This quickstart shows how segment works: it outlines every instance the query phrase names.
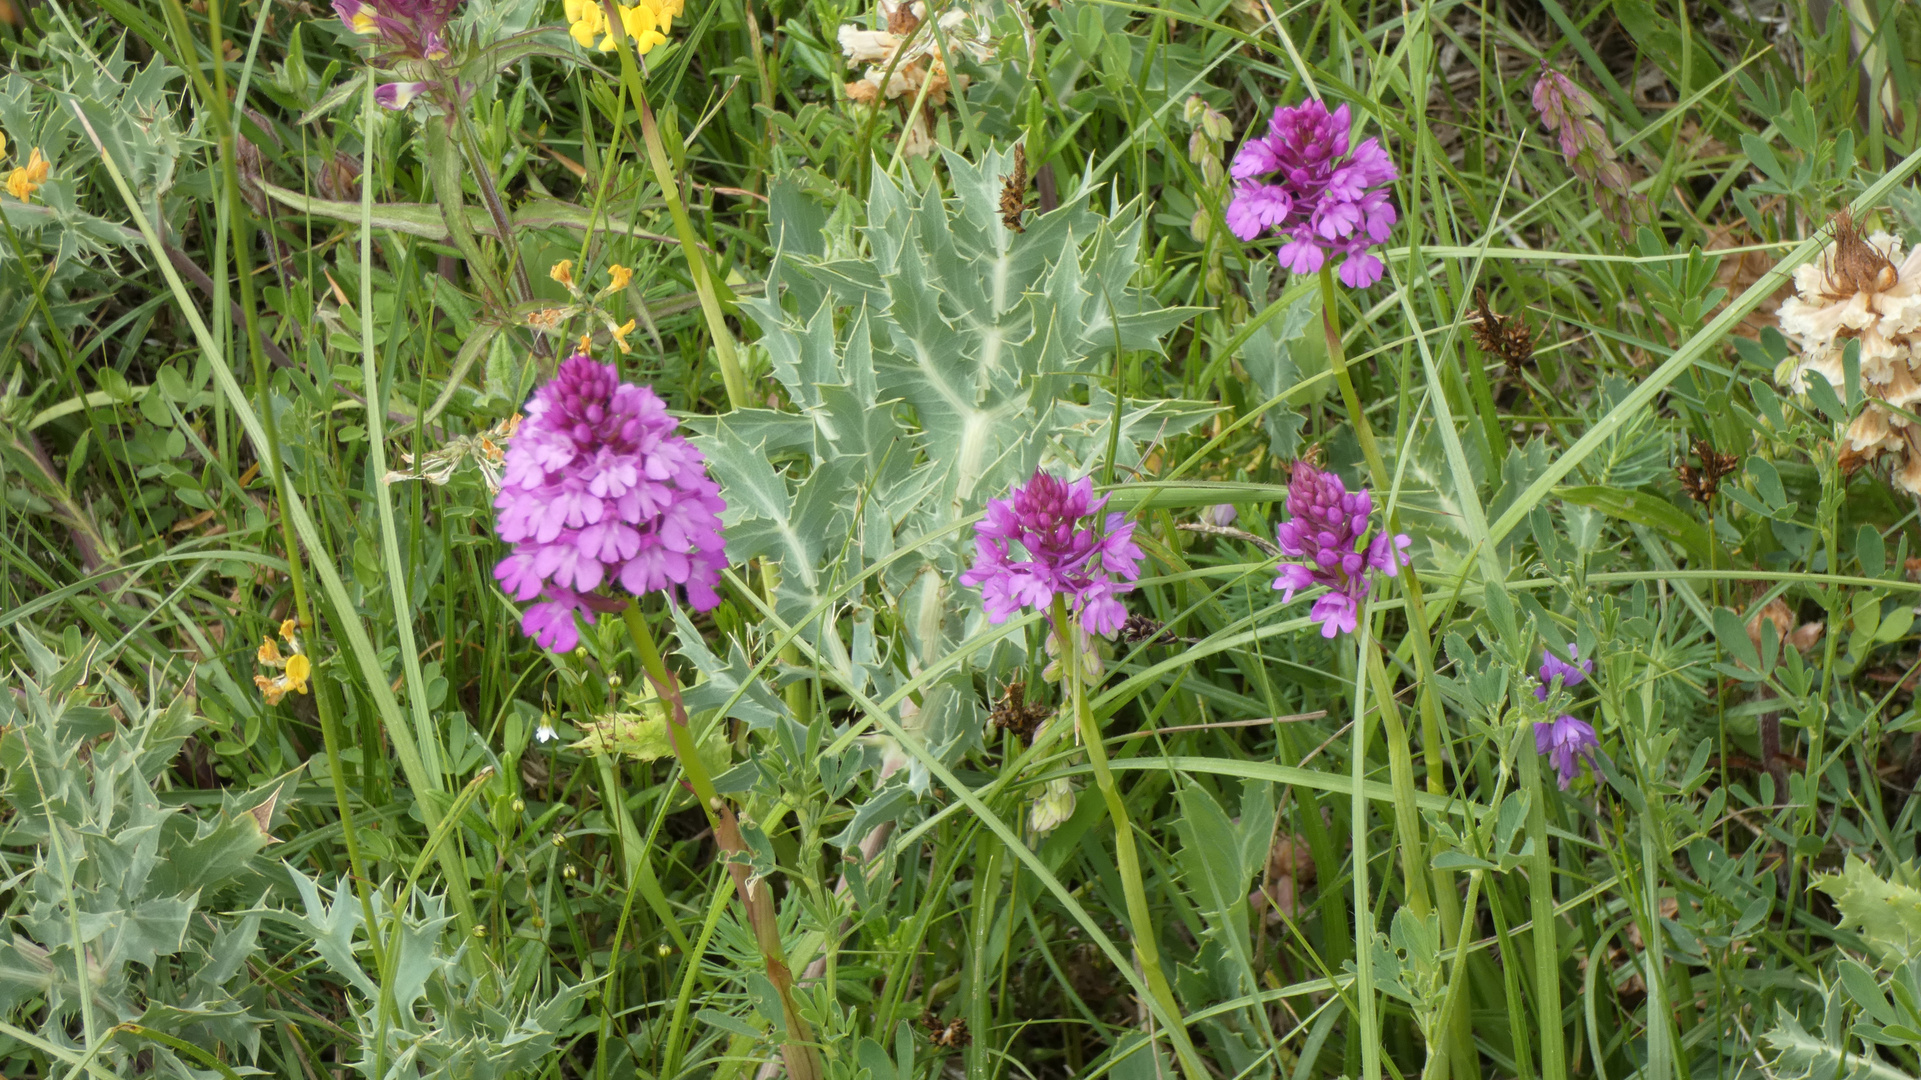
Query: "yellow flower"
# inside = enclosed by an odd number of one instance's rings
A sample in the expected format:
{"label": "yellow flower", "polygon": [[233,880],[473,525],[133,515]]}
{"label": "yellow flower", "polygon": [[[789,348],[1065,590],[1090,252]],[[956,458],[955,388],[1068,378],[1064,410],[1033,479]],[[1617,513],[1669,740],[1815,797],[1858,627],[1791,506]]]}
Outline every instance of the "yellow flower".
{"label": "yellow flower", "polygon": [[647,0],[639,4],[620,8],[622,23],[628,36],[633,40],[638,53],[644,55],[668,39],[655,27],[667,25],[668,20]]}
{"label": "yellow flower", "polygon": [[[672,19],[684,11],[684,0],[643,0],[633,6],[619,5],[618,12],[622,29],[640,54],[644,55],[667,40],[666,32],[671,29]],[[615,40],[604,9],[598,0],[563,0],[570,34],[583,48],[594,48],[606,52],[615,49]]]}
{"label": "yellow flower", "polygon": [[549,275],[552,280],[571,289],[574,287],[573,266],[573,259],[564,259],[554,264],[550,269]]}
{"label": "yellow flower", "polygon": [[262,664],[277,667],[283,666],[285,662],[275,643],[271,638],[263,637],[263,641],[257,652],[257,661]]}
{"label": "yellow flower", "polygon": [[279,636],[291,644],[295,644],[295,634],[297,630],[297,621],[292,618],[284,619],[279,628]]}
{"label": "yellow flower", "polygon": [[0,132],[0,157],[4,157],[6,152],[7,142],[4,132]]}
{"label": "yellow flower", "polygon": [[305,655],[295,654],[287,659],[285,679],[289,687],[296,692],[303,694],[307,693],[307,684],[311,671],[311,663]]}
{"label": "yellow flower", "polygon": [[37,146],[32,151],[27,165],[11,171],[5,185],[9,194],[22,201],[28,201],[49,176],[50,164]]}
{"label": "yellow flower", "polygon": [[618,264],[611,264],[608,269],[611,281],[606,291],[610,293],[624,290],[628,285],[633,275],[633,270]]}
{"label": "yellow flower", "polygon": [[622,354],[630,354],[631,350],[626,341],[626,336],[634,331],[637,322],[630,318],[627,322],[617,327],[610,328],[610,333]]}
{"label": "yellow flower", "polygon": [[592,350],[592,341],[591,334],[583,333],[578,339],[576,351],[579,355],[586,356],[591,356]]}
{"label": "yellow flower", "polygon": [[378,34],[377,12],[371,4],[361,3],[350,20],[351,28],[357,33],[364,35]]}

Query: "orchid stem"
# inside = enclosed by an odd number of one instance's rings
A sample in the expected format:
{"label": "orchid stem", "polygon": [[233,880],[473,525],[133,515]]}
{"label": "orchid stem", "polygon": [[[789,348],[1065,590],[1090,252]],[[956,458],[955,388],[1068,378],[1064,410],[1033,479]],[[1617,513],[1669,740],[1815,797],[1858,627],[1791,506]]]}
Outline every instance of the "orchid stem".
{"label": "orchid stem", "polygon": [[[1425,788],[1431,794],[1446,795],[1443,773],[1444,726],[1434,678],[1434,648],[1418,576],[1412,566],[1396,576],[1405,600],[1418,693],[1421,738],[1425,756]],[[1372,486],[1387,501],[1394,480],[1386,465],[1346,363],[1333,270],[1325,265],[1319,275],[1328,358],[1368,468]],[[1412,896],[1418,874],[1429,873],[1446,948],[1458,948],[1459,905],[1452,873],[1410,864],[1406,868]],[[1457,1077],[1470,1078],[1480,1075],[1469,1010],[1460,1009],[1450,1016],[1447,1036]],[[1397,791],[1402,780],[1411,791],[1412,750],[1404,727],[1396,721],[1387,734],[1392,742],[1390,762],[1407,768],[1409,776],[1396,772]],[[1415,847],[1420,843],[1419,821],[1399,822],[1403,830],[1403,842]],[[1384,507],[1384,527],[1391,534],[1397,531],[1397,515],[1390,499]]]}
{"label": "orchid stem", "polygon": [[1075,720],[1099,790],[1113,820],[1116,838],[1116,857],[1135,948],[1135,955],[1149,989],[1174,1027],[1168,1033],[1189,1080],[1208,1080],[1209,1074],[1199,1063],[1170,986],[1162,968],[1150,909],[1147,901],[1131,821],[1112,772],[1098,726],[1087,703],[1084,682],[1084,666],[1077,627],[1070,621],[1064,596],[1054,596],[1051,619],[1058,643],[1063,676],[1067,679]]}
{"label": "orchid stem", "polygon": [[675,678],[664,663],[636,600],[624,609],[624,620],[645,672],[659,697],[670,704],[668,723],[669,739],[687,780],[708,819],[751,926],[768,976],[779,996],[785,1033],[781,1052],[790,1080],[822,1080],[824,1073],[809,1024],[802,1015],[793,991],[794,979],[787,964],[771,893],[765,883],[749,874],[751,857],[732,808],[718,796],[693,738]]}

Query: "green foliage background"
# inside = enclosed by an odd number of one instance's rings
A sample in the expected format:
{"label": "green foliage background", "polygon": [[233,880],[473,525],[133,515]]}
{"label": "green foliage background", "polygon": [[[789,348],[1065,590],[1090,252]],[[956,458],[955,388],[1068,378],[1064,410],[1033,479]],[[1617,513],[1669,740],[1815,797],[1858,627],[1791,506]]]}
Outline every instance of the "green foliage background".
{"label": "green foliage background", "polygon": [[[927,108],[936,152],[906,154],[907,103],[852,103],[839,31],[886,18],[854,0],[690,0],[673,40],[636,67],[574,45],[549,0],[467,0],[454,26],[457,109],[377,110],[364,45],[327,9],[294,0],[14,0],[0,88],[9,169],[42,150],[51,176],[28,202],[0,195],[0,905],[0,1073],[10,1076],[741,1077],[777,1071],[784,1018],[702,814],[682,788],[620,620],[601,619],[573,655],[535,650],[498,586],[483,435],[503,423],[578,336],[679,413],[724,488],[733,565],[711,615],[646,607],[684,682],[703,757],[738,810],[829,1076],[1155,1078],[1192,1065],[1147,1002],[1111,816],[1062,720],[1031,744],[994,722],[1014,681],[1049,712],[1062,702],[1037,617],[990,625],[959,577],[983,503],[1039,467],[1093,476],[1136,521],[1149,563],[1129,608],[1156,626],[1102,645],[1089,689],[1134,834],[1161,960],[1202,1069],[1222,1077],[1906,1077],[1921,1071],[1921,879],[1916,876],[1916,504],[1873,470],[1843,471],[1834,444],[1862,397],[1776,387],[1790,350],[1771,314],[1840,208],[1913,240],[1921,20],[1899,3],[1432,3],[1072,0],[951,6],[965,26],[927,24],[965,84]],[[1276,103],[1346,102],[1401,166],[1386,281],[1336,302],[1226,231],[1227,160]],[[1331,641],[1269,587],[1290,461],[1315,452],[1415,538],[1413,572],[1376,590],[1364,636]],[[1628,221],[1570,171],[1528,100],[1544,61],[1588,87],[1635,188]],[[1571,710],[1595,722],[1603,753],[1566,792],[1535,757],[1531,724]],[[255,649],[304,610],[312,692],[264,703]],[[1475,345],[1479,293],[1534,334],[1532,357],[1512,367]],[[1532,692],[1543,648],[1595,659],[1594,678],[1543,703]],[[1674,469],[1701,441],[1739,464],[1709,500],[1690,498]],[[1017,233],[1001,221],[1017,143],[1035,180]],[[658,122],[671,192],[647,158],[635,94]]]}

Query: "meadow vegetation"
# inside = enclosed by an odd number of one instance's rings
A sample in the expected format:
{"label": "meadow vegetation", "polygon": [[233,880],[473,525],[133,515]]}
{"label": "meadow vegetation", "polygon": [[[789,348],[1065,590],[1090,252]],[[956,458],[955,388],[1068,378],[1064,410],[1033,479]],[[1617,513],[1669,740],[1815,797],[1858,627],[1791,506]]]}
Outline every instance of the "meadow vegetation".
{"label": "meadow vegetation", "polygon": [[1894,0],[1404,0],[636,0],[0,0],[0,1075],[900,1080],[1895,1078],[1921,1074],[1920,714],[1921,240],[1921,14]]}

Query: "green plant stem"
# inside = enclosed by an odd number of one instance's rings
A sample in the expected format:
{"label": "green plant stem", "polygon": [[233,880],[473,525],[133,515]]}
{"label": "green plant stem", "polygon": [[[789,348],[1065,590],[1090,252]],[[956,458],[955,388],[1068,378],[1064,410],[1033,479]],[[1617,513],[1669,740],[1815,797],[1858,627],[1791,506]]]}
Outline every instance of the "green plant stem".
{"label": "green plant stem", "polygon": [[[1422,742],[1425,753],[1425,787],[1430,794],[1447,795],[1443,772],[1444,720],[1434,678],[1434,648],[1418,576],[1411,567],[1396,576],[1407,608],[1416,678]],[[1386,497],[1393,487],[1391,478],[1346,363],[1332,268],[1324,266],[1319,277],[1329,363],[1365,459],[1374,489]],[[1459,947],[1460,910],[1452,873],[1407,863],[1407,877],[1411,886],[1424,871],[1430,878],[1442,928],[1444,947]],[[1454,1070],[1463,1079],[1479,1076],[1479,1056],[1474,1044],[1471,1013],[1466,1008],[1454,1011],[1448,1031]],[[1390,762],[1406,762],[1411,771],[1411,746],[1397,716],[1388,734],[1396,746],[1390,750]],[[1403,822],[1397,814],[1397,824],[1404,845],[1420,846],[1419,817]],[[1391,505],[1386,510],[1386,529],[1396,531],[1397,515]]]}
{"label": "green plant stem", "polygon": [[[512,223],[491,172],[481,157],[479,146],[467,118],[463,114],[458,121],[460,131],[459,148],[468,163],[483,204],[495,224],[501,246],[507,254],[517,298],[521,304],[531,304],[535,297]],[[533,352],[543,359],[550,355],[551,347],[545,335],[536,333],[533,337]]]}
{"label": "green plant stem", "polygon": [[1406,882],[1406,903],[1416,917],[1425,919],[1432,911],[1426,875],[1427,870],[1417,805],[1417,793],[1407,735],[1391,681],[1382,662],[1380,642],[1376,640],[1364,651],[1367,673],[1375,695],[1379,699],[1386,735],[1401,861]]}
{"label": "green plant stem", "polygon": [[610,11],[608,26],[617,43],[623,85],[636,107],[649,162],[669,212],[710,334],[730,407],[741,408],[749,402],[750,395],[731,332],[727,326],[714,283],[714,278],[681,197],[681,189],[644,92],[635,55],[620,19]]}
{"label": "green plant stem", "polygon": [[[242,313],[264,439],[262,467],[282,507],[289,505],[289,482],[282,459],[277,416],[272,406],[270,370],[261,345],[251,257],[253,228],[249,216],[231,211],[243,205],[238,184],[234,127],[227,95],[224,64],[213,64],[213,87],[202,95],[212,108],[220,153],[220,165]],[[384,965],[384,949],[377,933],[368,874],[357,835],[357,826],[342,766],[339,723],[329,689],[329,669],[317,647],[308,652],[310,667],[309,683],[319,717],[330,781],[355,889],[368,930],[368,941],[377,969]],[[307,589],[302,553],[290,517],[283,511],[278,518],[297,624],[309,647],[316,646],[316,623]],[[209,0],[209,32],[217,55],[220,22],[220,0]],[[177,33],[184,34],[189,24],[178,0],[168,4],[169,20]],[[195,67],[193,76],[204,85],[204,75]],[[191,41],[183,39],[181,46],[191,55]]]}
{"label": "green plant stem", "polygon": [[[365,412],[371,485],[380,528],[381,556],[390,578],[386,583],[395,620],[394,630],[406,686],[415,742],[429,790],[419,794],[434,803],[447,794],[444,759],[440,745],[440,732],[425,699],[426,684],[415,635],[405,562],[401,556],[391,493],[385,478],[388,471],[385,444],[385,406],[374,344],[372,215],[375,162],[371,137],[360,181],[362,219],[359,232],[360,316],[362,375],[368,400]],[[480,924],[471,893],[470,876],[458,834],[441,850],[447,890],[463,933],[471,934]],[[362,126],[370,135],[377,129],[382,111],[375,102],[375,86],[370,78],[365,86]],[[440,825],[439,813],[425,813],[430,829]],[[471,963],[480,963],[477,949]]]}
{"label": "green plant stem", "polygon": [[[1051,616],[1063,672],[1068,681],[1076,727],[1086,750],[1097,785],[1113,821],[1116,838],[1116,857],[1135,948],[1135,956],[1150,990],[1171,1022],[1182,1026],[1180,1044],[1188,1043],[1183,1019],[1161,964],[1152,915],[1148,904],[1130,818],[1110,767],[1101,731],[1087,703],[1077,627],[1070,621],[1064,596],[1055,595]],[[1191,1080],[1207,1080],[1208,1074],[1184,1054],[1179,1057]]]}
{"label": "green plant stem", "polygon": [[645,672],[659,696],[670,704],[668,727],[670,741],[688,782],[707,817],[751,926],[768,976],[780,998],[786,1037],[782,1044],[782,1055],[790,1080],[822,1080],[824,1073],[809,1024],[801,1014],[793,992],[794,980],[786,961],[771,892],[764,883],[749,876],[750,856],[732,808],[718,796],[694,741],[676,681],[662,659],[636,600],[624,608],[624,620]]}
{"label": "green plant stem", "polygon": [[[1534,953],[1535,1004],[1538,1020],[1542,1080],[1567,1080],[1565,1051],[1561,1020],[1560,955],[1552,880],[1554,867],[1550,852],[1545,803],[1552,795],[1538,755],[1533,750],[1531,731],[1521,734],[1519,755],[1523,786],[1530,794],[1526,826],[1532,849],[1527,865]],[[1665,1023],[1665,1018],[1653,1022]]]}

